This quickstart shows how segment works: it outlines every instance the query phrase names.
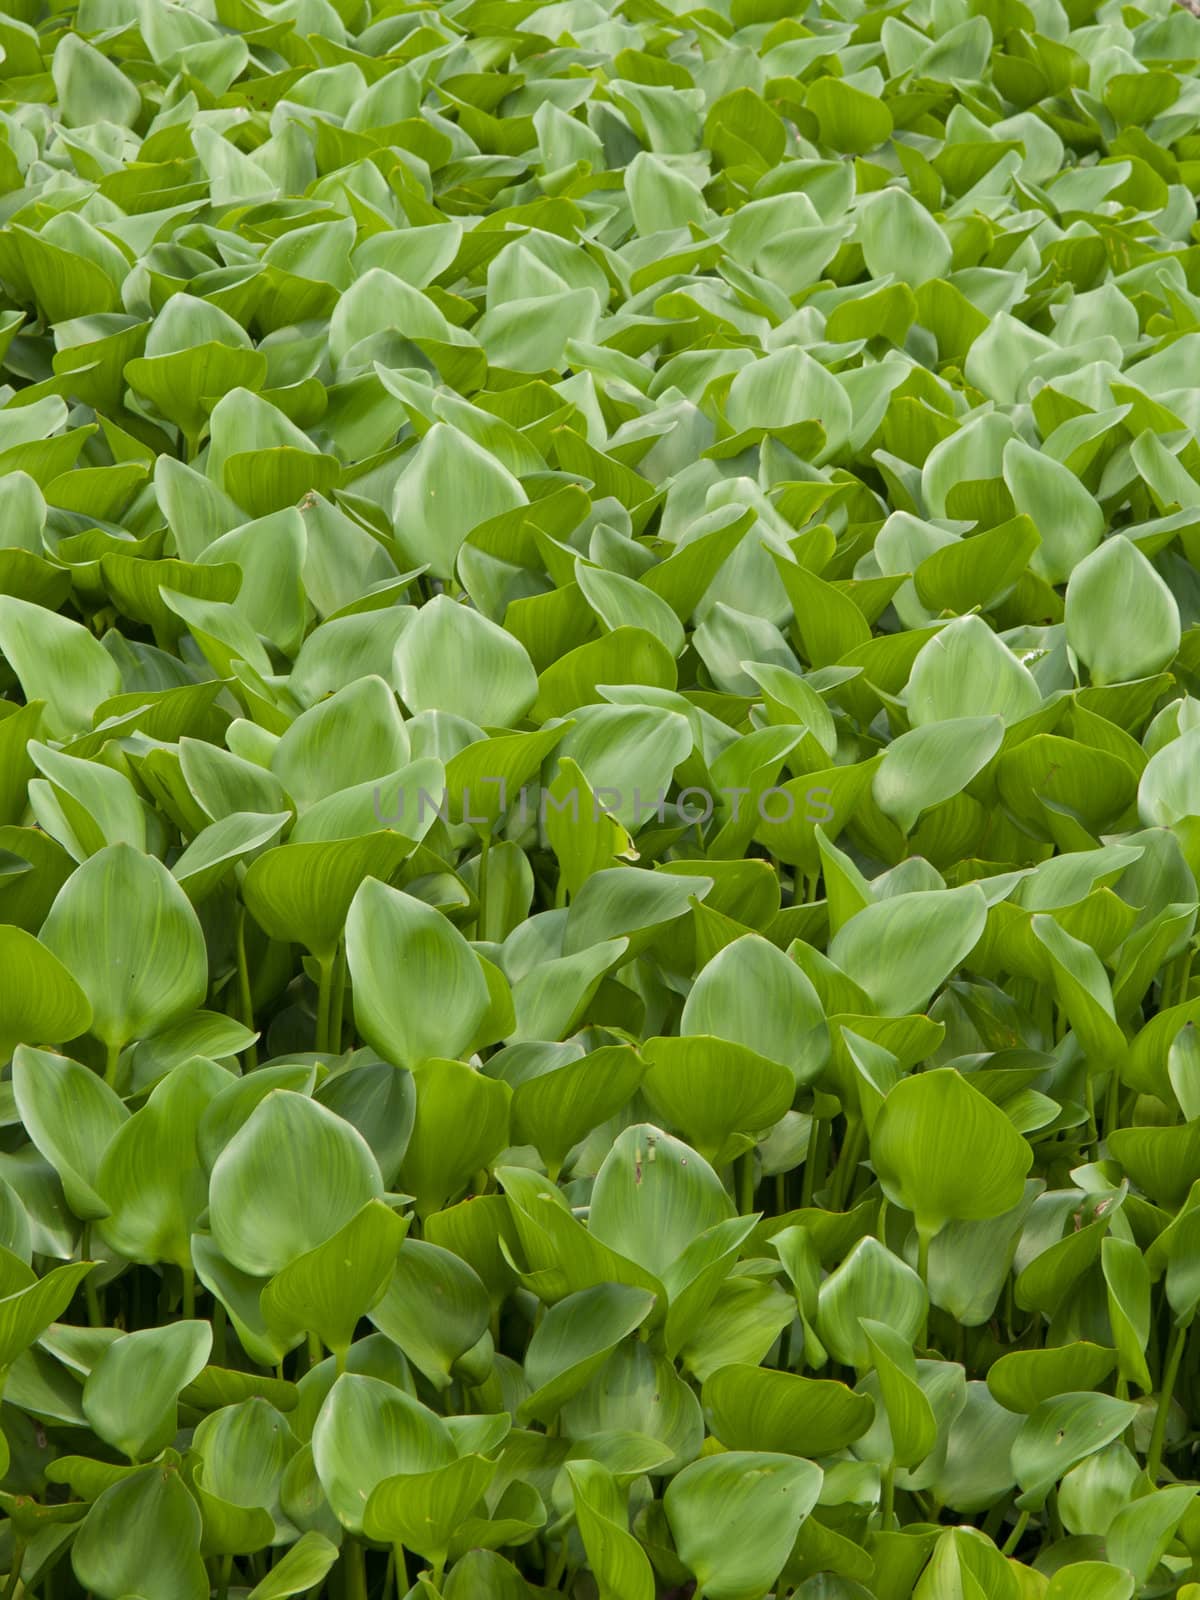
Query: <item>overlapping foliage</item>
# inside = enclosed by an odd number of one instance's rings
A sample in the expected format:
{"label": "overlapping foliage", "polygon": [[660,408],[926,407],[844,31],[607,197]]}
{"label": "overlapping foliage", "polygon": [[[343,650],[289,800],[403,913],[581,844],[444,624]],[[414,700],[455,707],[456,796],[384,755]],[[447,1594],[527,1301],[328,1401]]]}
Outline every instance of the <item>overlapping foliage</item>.
{"label": "overlapping foliage", "polygon": [[556,0],[195,0],[8,0],[0,33],[0,1041],[0,1306],[5,1594],[196,1600],[209,1596],[763,1600],[1113,1600],[1200,1592],[1200,1508],[1193,1479],[1200,1388],[1200,993],[1193,978],[1200,858],[1200,22],[1166,0],[919,0],[914,4]]}

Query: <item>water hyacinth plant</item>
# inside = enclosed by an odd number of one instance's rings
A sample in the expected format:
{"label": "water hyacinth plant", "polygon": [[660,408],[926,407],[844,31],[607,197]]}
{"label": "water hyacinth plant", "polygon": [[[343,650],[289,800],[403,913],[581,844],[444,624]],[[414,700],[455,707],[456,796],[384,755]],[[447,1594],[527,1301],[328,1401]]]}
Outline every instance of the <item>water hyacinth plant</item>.
{"label": "water hyacinth plant", "polygon": [[0,1571],[3,1600],[1134,1600],[1200,1600],[1200,972],[1195,971],[1200,826],[1200,20],[1172,0],[712,0],[6,0],[0,31]]}

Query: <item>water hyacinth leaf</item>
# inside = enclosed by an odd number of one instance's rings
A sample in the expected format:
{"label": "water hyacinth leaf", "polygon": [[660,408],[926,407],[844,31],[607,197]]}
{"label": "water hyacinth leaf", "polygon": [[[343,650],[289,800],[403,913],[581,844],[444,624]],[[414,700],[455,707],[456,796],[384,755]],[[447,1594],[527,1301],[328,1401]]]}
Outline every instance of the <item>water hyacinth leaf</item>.
{"label": "water hyacinth leaf", "polygon": [[208,1199],[208,1187],[198,1148],[199,1125],[209,1103],[229,1080],[226,1071],[204,1057],[191,1055],[159,1080],[140,1109],[115,1131],[105,1151],[96,1177],[96,1189],[108,1210],[100,1231],[111,1246],[129,1259],[150,1263],[169,1261],[184,1269],[191,1265],[190,1238]]}
{"label": "water hyacinth leaf", "polygon": [[325,1346],[342,1357],[351,1344],[358,1320],[384,1292],[409,1224],[380,1200],[371,1200],[338,1232],[302,1256],[297,1257],[273,1277],[262,1293],[260,1303],[265,1321],[286,1337],[297,1331],[314,1332]]}
{"label": "water hyacinth leaf", "polygon": [[818,1057],[820,1037],[824,1029],[824,1014],[814,987],[798,966],[762,936],[746,935],[727,946],[703,968],[686,999],[680,1022],[681,1033],[727,1039],[773,1061],[783,1062],[799,1079],[805,1055],[802,1046],[816,1036]]}
{"label": "water hyacinth leaf", "polygon": [[577,1525],[603,1600],[652,1600],[655,1591],[653,1572],[645,1552],[628,1531],[626,1511],[620,1491],[612,1476],[599,1461],[585,1460],[567,1462],[566,1470],[571,1483]]}
{"label": "water hyacinth leaf", "polygon": [[1120,1510],[1109,1527],[1106,1540],[1106,1552],[1113,1564],[1132,1572],[1137,1583],[1146,1583],[1166,1551],[1196,1495],[1196,1485],[1176,1485],[1160,1489]]}
{"label": "water hyacinth leaf", "polygon": [[968,616],[946,624],[919,650],[907,682],[905,696],[909,717],[915,727],[955,718],[1000,715],[1008,727],[1039,709],[1043,697],[1032,674],[978,616]]}
{"label": "water hyacinth leaf", "polygon": [[210,1184],[210,1216],[214,1239],[225,1257],[242,1272],[259,1277],[272,1276],[334,1235],[371,1200],[381,1197],[383,1187],[377,1164],[364,1138],[348,1123],[304,1095],[277,1088],[260,1103],[222,1151],[213,1168]]}
{"label": "water hyacinth leaf", "polygon": [[[479,962],[461,935],[431,907],[407,894],[367,878],[353,898],[346,921],[347,960],[354,987],[356,1023],[364,1036],[382,1056],[398,1065],[411,1066],[431,1057],[460,1054],[472,1040],[489,1006],[488,984]],[[402,974],[402,992],[397,992],[396,973]]]}
{"label": "water hyacinth leaf", "polygon": [[75,976],[93,1008],[91,1031],[108,1047],[112,1063],[119,1048],[131,1040],[159,1031],[199,1007],[207,991],[207,962],[203,932],[188,899],[162,863],[125,844],[113,844],[91,856],[74,873],[55,899],[40,934],[41,941]]}
{"label": "water hyacinth leaf", "polygon": [[405,1157],[400,1169],[400,1182],[415,1196],[418,1215],[427,1217],[458,1194],[477,1171],[488,1166],[508,1143],[511,1094],[509,1086],[459,1061],[428,1059],[412,1070],[417,1088],[417,1113]]}
{"label": "water hyacinth leaf", "polygon": [[361,1532],[369,1497],[378,1484],[401,1473],[428,1473],[454,1461],[455,1450],[444,1421],[416,1400],[379,1378],[347,1372],[338,1377],[325,1399],[312,1432],[313,1455],[320,1482],[339,1521],[351,1532]]}
{"label": "water hyacinth leaf", "polygon": [[80,1583],[107,1600],[135,1594],[147,1600],[203,1600],[209,1588],[200,1552],[201,1514],[174,1467],[155,1464],[111,1485],[96,1499],[71,1547],[71,1564]]}
{"label": "water hyacinth leaf", "polygon": [[1108,1562],[1090,1561],[1078,1561],[1060,1568],[1054,1573],[1046,1590],[1046,1600],[1131,1600],[1136,1588],[1136,1580],[1131,1572]]}
{"label": "water hyacinth leaf", "polygon": [[829,943],[829,958],[866,992],[882,1014],[896,1015],[921,1010],[933,993],[973,949],[982,934],[988,911],[982,890],[975,884],[955,889],[904,893],[869,905],[852,917]]}
{"label": "water hyacinth leaf", "polygon": [[722,1184],[709,1164],[690,1147],[649,1123],[627,1128],[617,1138],[595,1177],[588,1228],[594,1237],[657,1276],[702,1232],[729,1217],[733,1209]]}
{"label": "water hyacinth leaf", "polygon": [[1150,1330],[1151,1285],[1149,1271],[1142,1253],[1132,1241],[1111,1236],[1102,1240],[1101,1263],[1107,1291],[1109,1318],[1118,1352],[1120,1372],[1127,1382],[1135,1383],[1145,1393],[1152,1391],[1153,1383],[1146,1362],[1146,1351]]}
{"label": "water hyacinth leaf", "polygon": [[9,1058],[20,1044],[65,1043],[88,1030],[93,1019],[89,1000],[69,972],[47,947],[18,926],[4,925],[0,929],[0,983],[3,987],[3,1030],[0,1034],[0,1057]]}
{"label": "water hyacinth leaf", "polygon": [[896,187],[889,187],[862,209],[858,232],[863,254],[873,278],[897,273],[914,288],[929,280],[944,278],[951,261],[951,246],[943,231],[911,195]]}
{"label": "water hyacinth leaf", "polygon": [[912,1344],[924,1324],[928,1307],[928,1294],[918,1274],[871,1236],[860,1239],[841,1264],[821,1283],[818,1301],[817,1330],[822,1343],[836,1361],[864,1370],[872,1364],[869,1343],[860,1323],[864,1316],[885,1324]]}
{"label": "water hyacinth leaf", "polygon": [[910,833],[921,812],[960,792],[983,768],[1000,747],[1004,732],[1002,718],[995,715],[977,718],[957,718],[934,724],[925,724],[897,737],[888,747],[873,780],[874,797],[880,808],[906,833]]}
{"label": "water hyacinth leaf", "polygon": [[249,1592],[253,1600],[288,1600],[292,1596],[302,1594],[321,1582],[337,1559],[337,1546],[317,1531],[307,1531],[283,1553],[267,1575]]}
{"label": "water hyacinth leaf", "polygon": [[988,1371],[987,1380],[989,1390],[1002,1405],[1014,1412],[1032,1412],[1042,1401],[1077,1388],[1082,1380],[1088,1379],[1087,1388],[1098,1388],[1117,1363],[1114,1350],[1080,1341],[1052,1349],[1013,1351],[999,1359]]}
{"label": "water hyacinth leaf", "polygon": [[686,1137],[704,1157],[719,1165],[736,1153],[736,1133],[757,1134],[773,1126],[790,1108],[796,1085],[788,1068],[723,1039],[692,1035],[685,1038],[651,1039],[643,1049],[649,1065],[642,1087],[651,1109]]}
{"label": "water hyacinth leaf", "polygon": [[548,1171],[555,1173],[571,1149],[592,1130],[627,1103],[645,1073],[645,1062],[630,1046],[604,1046],[575,1061],[570,1061],[524,1080],[514,1087],[511,1106],[513,1138],[519,1143],[532,1144],[545,1159]]}
{"label": "water hyacinth leaf", "polygon": [[642,1324],[654,1306],[654,1295],[631,1286],[608,1283],[568,1296],[548,1309],[527,1348],[525,1370],[533,1391],[522,1403],[519,1419],[549,1422],[568,1399],[604,1364],[613,1348]]}
{"label": "water hyacinth leaf", "polygon": [[817,1501],[822,1481],[821,1469],[811,1462],[791,1455],[733,1451],[693,1463],[670,1482],[663,1503],[679,1555],[711,1600],[735,1600],[769,1586],[779,1574],[802,1523]]}
{"label": "water hyacinth leaf", "polygon": [[425,1556],[440,1571],[456,1530],[481,1498],[495,1471],[495,1463],[480,1454],[467,1454],[429,1472],[394,1475],[377,1484],[368,1500],[363,1526],[370,1537],[406,1546]]}
{"label": "water hyacinth leaf", "polygon": [[130,1115],[120,1098],[98,1076],[74,1060],[45,1051],[18,1047],[12,1068],[14,1098],[23,1123],[40,1152],[57,1172],[72,1211],[85,1222],[106,1216],[108,1207],[95,1188],[107,1147]]}
{"label": "water hyacinth leaf", "polygon": [[260,854],[249,865],[241,887],[247,909],[267,934],[283,943],[294,942],[304,945],[319,961],[328,962],[336,951],[351,904],[366,879],[386,881],[410,853],[412,844],[402,835],[389,832],[373,832],[357,838],[279,845]]}
{"label": "water hyacinth leaf", "polygon": [[938,1425],[932,1406],[917,1380],[916,1363],[908,1343],[886,1324],[863,1317],[862,1323],[887,1418],[892,1444],[892,1461],[899,1467],[915,1467],[927,1457],[937,1441]]}
{"label": "water hyacinth leaf", "polygon": [[1117,1438],[1131,1422],[1137,1408],[1132,1403],[1097,1393],[1072,1392],[1046,1399],[1031,1412],[1012,1448],[1012,1462],[1015,1475],[1023,1490],[1025,1503],[1036,1507],[1043,1503],[1052,1486],[1073,1466]]}
{"label": "water hyacinth leaf", "polygon": [[1147,559],[1130,540],[1117,535],[1104,543],[1074,569],[1067,587],[1065,613],[1067,640],[1073,652],[1088,668],[1093,684],[1108,684],[1151,676],[1172,661],[1180,644],[1179,612],[1174,596]]}
{"label": "water hyacinth leaf", "polygon": [[83,1261],[54,1268],[35,1282],[25,1282],[0,1298],[0,1371],[6,1370],[20,1354],[30,1346],[48,1326],[62,1315],[82,1282],[95,1265],[93,1261]]}
{"label": "water hyacinth leaf", "polygon": [[1005,1213],[1019,1203],[1033,1158],[1032,1150],[1004,1113],[952,1068],[941,1068],[904,1079],[889,1092],[876,1119],[871,1141],[872,1159],[886,1194],[893,1202],[912,1212],[923,1239],[929,1240],[950,1220],[980,1220]]}
{"label": "water hyacinth leaf", "polygon": [[702,1401],[716,1437],[730,1450],[782,1453],[799,1450],[812,1457],[822,1457],[843,1449],[867,1431],[875,1411],[871,1399],[837,1382],[733,1363],[712,1373],[703,1384]]}
{"label": "water hyacinth leaf", "polygon": [[1158,1203],[1175,1210],[1182,1206],[1192,1184],[1200,1174],[1200,1124],[1189,1123],[1181,1126],[1163,1127],[1127,1127],[1115,1129],[1111,1141],[1113,1155],[1138,1186]]}
{"label": "water hyacinth leaf", "polygon": [[130,1333],[110,1344],[90,1373],[83,1390],[83,1409],[93,1429],[135,1463],[152,1455],[173,1439],[178,1426],[176,1404],[179,1394],[202,1371],[212,1348],[212,1330],[206,1322],[182,1321],[168,1326]]}
{"label": "water hyacinth leaf", "polygon": [[393,515],[404,554],[411,565],[428,564],[435,577],[453,578],[458,551],[467,535],[482,522],[526,504],[526,496],[517,480],[489,453],[450,424],[437,423],[425,434],[410,466],[397,483]]}
{"label": "water hyacinth leaf", "polygon": [[[375,1327],[392,1339],[435,1388],[449,1387],[456,1363],[479,1344],[488,1329],[489,1305],[486,1287],[470,1264],[453,1251],[426,1240],[408,1239],[398,1256],[382,1293],[367,1313]],[[429,1306],[437,1306],[436,1318],[429,1315]]]}
{"label": "water hyacinth leaf", "polygon": [[27,700],[43,701],[43,720],[47,733],[60,740],[89,728],[96,706],[121,691],[120,670],[96,638],[80,623],[8,594],[0,595],[0,652],[19,679]]}

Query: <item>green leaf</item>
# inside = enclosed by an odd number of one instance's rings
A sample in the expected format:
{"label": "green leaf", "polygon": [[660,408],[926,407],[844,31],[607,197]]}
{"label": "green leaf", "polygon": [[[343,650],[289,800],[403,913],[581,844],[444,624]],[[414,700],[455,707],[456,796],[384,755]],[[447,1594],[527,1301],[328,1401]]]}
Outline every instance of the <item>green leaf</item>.
{"label": "green leaf", "polygon": [[360,1032],[384,1057],[399,1065],[412,1066],[431,1057],[462,1054],[473,1040],[489,1006],[488,984],[477,958],[463,938],[444,917],[420,900],[368,878],[354,896],[346,921],[347,960],[354,987],[355,1018]]}
{"label": "green leaf", "polygon": [[1101,685],[1149,677],[1169,664],[1177,653],[1180,640],[1179,610],[1172,592],[1134,543],[1118,534],[1106,541],[1074,568],[1066,589],[1065,620],[1068,645],[1088,669],[1093,683]]}
{"label": "green leaf", "polygon": [[813,1463],[793,1456],[753,1452],[729,1452],[692,1463],[672,1479],[664,1497],[664,1507],[678,1553],[710,1600],[740,1600],[743,1596],[760,1593],[774,1582],[785,1561],[801,1525],[817,1501],[823,1473]]}
{"label": "green leaf", "polygon": [[[374,1326],[391,1338],[437,1390],[449,1388],[457,1363],[477,1346],[488,1330],[489,1304],[486,1287],[470,1264],[448,1249],[425,1240],[407,1239],[380,1297],[367,1312]],[[437,1316],[430,1316],[430,1306],[437,1307]]]}
{"label": "green leaf", "polygon": [[13,1094],[21,1121],[33,1143],[58,1174],[70,1207],[84,1221],[105,1217],[109,1209],[96,1190],[100,1167],[110,1142],[130,1116],[120,1098],[89,1069],[66,1057],[22,1046],[17,1050],[12,1069]]}
{"label": "green leaf", "polygon": [[41,931],[42,944],[72,972],[93,1008],[91,1031],[114,1052],[133,1039],[159,1031],[201,1006],[207,990],[208,965],[203,932],[188,899],[162,863],[120,842],[97,852],[79,867],[58,894]]}
{"label": "green leaf", "polygon": [[350,1347],[359,1318],[370,1310],[385,1290],[408,1226],[408,1219],[399,1217],[380,1200],[371,1200],[340,1230],[308,1252],[291,1260],[262,1290],[261,1303],[264,1320],[286,1339],[301,1331],[315,1333],[327,1348],[343,1356]]}
{"label": "green leaf", "polygon": [[568,1461],[565,1469],[570,1480],[577,1524],[588,1560],[596,1579],[600,1600],[653,1600],[655,1589],[653,1572],[645,1551],[627,1530],[627,1515],[620,1490],[609,1471],[597,1460]]}
{"label": "green leaf", "polygon": [[702,1401],[716,1437],[730,1450],[787,1454],[799,1441],[812,1456],[821,1457],[844,1449],[867,1430],[875,1413],[871,1399],[836,1382],[742,1364],[731,1364],[715,1371],[703,1382]]}
{"label": "green leaf", "polygon": [[817,1329],[822,1343],[835,1360],[865,1371],[872,1363],[870,1347],[860,1322],[865,1316],[887,1325],[911,1344],[925,1323],[928,1305],[926,1289],[917,1274],[879,1241],[868,1237],[860,1239],[845,1259],[821,1284],[818,1302]]}
{"label": "green leaf", "polygon": [[166,1463],[149,1466],[107,1487],[91,1507],[71,1547],[71,1563],[78,1581],[87,1589],[110,1600],[136,1594],[146,1600],[205,1600],[210,1588],[200,1554],[201,1514],[175,1468]]}
{"label": "green leaf", "polygon": [[412,1069],[417,1088],[417,1112],[410,1141],[399,1173],[402,1184],[415,1196],[418,1215],[426,1218],[459,1194],[473,1175],[488,1166],[508,1143],[511,1092],[507,1084],[489,1077],[462,1062],[431,1058]]}
{"label": "green leaf", "polygon": [[303,1534],[278,1560],[267,1575],[250,1592],[247,1600],[287,1600],[291,1596],[303,1594],[321,1582],[337,1560],[337,1546],[318,1532],[310,1531]]}
{"label": "green leaf", "polygon": [[21,1043],[46,1042],[65,1043],[90,1029],[93,1012],[85,994],[56,956],[29,933],[13,925],[0,925],[0,1014],[4,1018],[0,1041],[0,1058],[10,1058]]}
{"label": "green leaf", "polygon": [[861,986],[881,1013],[894,1016],[922,1009],[942,982],[962,963],[980,939],[988,913],[983,891],[975,884],[953,889],[898,894],[865,907],[852,917],[830,941],[828,956],[848,977]]}
{"label": "green leaf", "polygon": [[210,1219],[214,1239],[225,1257],[242,1272],[263,1278],[279,1272],[332,1237],[371,1200],[381,1197],[383,1185],[375,1159],[364,1139],[349,1123],[304,1095],[278,1088],[267,1095],[226,1145],[213,1167],[210,1184]]}
{"label": "green leaf", "polygon": [[938,1423],[929,1400],[918,1384],[916,1364],[911,1347],[891,1327],[864,1317],[862,1324],[880,1388],[892,1443],[892,1460],[897,1467],[915,1467],[927,1457],[937,1441]]}
{"label": "green leaf", "polygon": [[901,1080],[886,1096],[871,1134],[871,1158],[888,1199],[914,1214],[919,1232],[928,1241],[950,1220],[982,1220],[1012,1210],[1022,1199],[1025,1177],[1033,1163],[1033,1152],[1006,1115],[954,1069],[940,1068]]}
{"label": "green leaf", "polygon": [[58,1320],[69,1304],[79,1286],[96,1263],[84,1261],[54,1268],[37,1281],[20,1287],[0,1298],[0,1373],[8,1369],[17,1357],[30,1346],[49,1325]]}
{"label": "green leaf", "polygon": [[89,1374],[83,1390],[83,1410],[93,1430],[135,1463],[155,1454],[174,1439],[178,1426],[176,1403],[180,1393],[203,1369],[212,1347],[212,1331],[206,1322],[184,1321],[130,1333],[110,1344]]}
{"label": "green leaf", "polygon": [[655,1304],[655,1296],[641,1289],[618,1284],[604,1284],[569,1295],[548,1309],[531,1339],[526,1352],[525,1373],[533,1391],[522,1403],[518,1419],[550,1422],[573,1393],[582,1388],[607,1360],[614,1347],[643,1323]]}
{"label": "green leaf", "polygon": [[100,1230],[112,1248],[129,1259],[151,1264],[166,1260],[184,1269],[191,1265],[190,1238],[208,1199],[207,1177],[199,1158],[198,1135],[202,1117],[209,1103],[229,1080],[224,1070],[202,1057],[191,1054],[157,1082],[146,1103],[114,1132],[105,1151],[96,1178],[96,1192],[109,1211]]}
{"label": "green leaf", "polygon": [[479,1502],[496,1469],[496,1464],[482,1455],[468,1454],[428,1472],[399,1474],[384,1479],[372,1490],[364,1515],[364,1527],[369,1536],[411,1548],[441,1568],[456,1530]]}
{"label": "green leaf", "polygon": [[658,1277],[700,1233],[733,1215],[727,1194],[710,1165],[688,1146],[647,1123],[623,1129],[606,1156],[595,1179],[589,1216],[590,1235]]}
{"label": "green leaf", "polygon": [[95,637],[81,624],[12,595],[0,595],[0,651],[19,679],[27,701],[44,701],[43,718],[47,733],[61,740],[89,728],[96,707],[122,689],[119,667]]}
{"label": "green leaf", "polygon": [[405,1393],[375,1377],[345,1372],[339,1376],[325,1399],[312,1432],[313,1456],[322,1487],[338,1520],[352,1533],[361,1533],[371,1494],[379,1483],[399,1474],[429,1473],[449,1464],[457,1455],[444,1420]]}
{"label": "green leaf", "polygon": [[1053,1485],[1071,1468],[1118,1437],[1132,1421],[1137,1408],[1131,1403],[1104,1395],[1077,1392],[1042,1400],[1028,1417],[1012,1448],[1012,1463],[1016,1478],[1023,1490],[1023,1502],[1036,1508],[1042,1504]]}

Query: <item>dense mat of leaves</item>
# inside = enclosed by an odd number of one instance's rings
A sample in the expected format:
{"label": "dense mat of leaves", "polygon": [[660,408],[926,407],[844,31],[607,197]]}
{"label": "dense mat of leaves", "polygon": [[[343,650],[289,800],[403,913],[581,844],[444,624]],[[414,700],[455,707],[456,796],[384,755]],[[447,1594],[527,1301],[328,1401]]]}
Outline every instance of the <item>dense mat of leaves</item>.
{"label": "dense mat of leaves", "polygon": [[1194,976],[1200,832],[1200,22],[1169,1],[787,0],[451,0],[83,0],[72,9],[8,0],[0,24],[0,1055],[0,1562],[8,1596],[501,1599],[1111,1600],[1200,1593],[1200,1336],[1200,989]]}

